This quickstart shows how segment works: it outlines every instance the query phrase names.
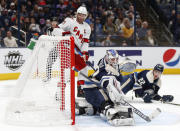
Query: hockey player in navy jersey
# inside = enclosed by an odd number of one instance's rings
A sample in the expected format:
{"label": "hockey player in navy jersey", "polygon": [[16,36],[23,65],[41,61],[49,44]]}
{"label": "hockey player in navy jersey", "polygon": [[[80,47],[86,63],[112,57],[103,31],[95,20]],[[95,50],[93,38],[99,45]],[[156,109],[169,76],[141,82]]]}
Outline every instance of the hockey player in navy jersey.
{"label": "hockey player in navy jersey", "polygon": [[173,101],[173,96],[171,95],[166,95],[160,96],[158,93],[158,92],[161,87],[161,76],[164,70],[164,66],[160,64],[157,64],[154,68],[153,70],[144,70],[140,72],[135,72],[132,74],[125,76],[123,76],[120,82],[121,82],[121,89],[124,94],[125,94],[131,90],[134,90],[135,94],[135,95],[137,98],[141,98],[143,99],[145,103],[151,103],[152,101],[153,100],[165,102],[169,102]]}
{"label": "hockey player in navy jersey", "polygon": [[[137,97],[139,97],[143,99],[145,103],[151,103],[152,101],[153,100],[165,102],[169,102],[173,101],[173,98],[175,98],[171,95],[166,95],[160,96],[158,93],[161,87],[161,76],[164,70],[164,66],[160,64],[157,64],[154,68],[153,70],[145,70],[138,73],[135,73],[135,80],[137,84],[138,85],[134,87],[135,95]],[[139,90],[138,88],[139,86]],[[126,93],[125,91],[124,93]]]}

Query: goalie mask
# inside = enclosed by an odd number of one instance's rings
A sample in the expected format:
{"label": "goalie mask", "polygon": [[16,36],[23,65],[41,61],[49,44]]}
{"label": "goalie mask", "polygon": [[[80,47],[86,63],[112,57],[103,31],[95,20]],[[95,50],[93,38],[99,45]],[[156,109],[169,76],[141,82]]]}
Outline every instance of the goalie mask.
{"label": "goalie mask", "polygon": [[109,64],[114,67],[118,64],[119,56],[117,52],[118,51],[116,51],[112,49],[111,50],[107,50],[105,58],[108,64]]}

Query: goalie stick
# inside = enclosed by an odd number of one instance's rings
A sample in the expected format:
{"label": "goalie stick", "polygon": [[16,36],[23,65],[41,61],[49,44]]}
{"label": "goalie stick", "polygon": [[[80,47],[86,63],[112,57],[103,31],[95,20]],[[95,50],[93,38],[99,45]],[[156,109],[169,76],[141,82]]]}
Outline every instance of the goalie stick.
{"label": "goalie stick", "polygon": [[[143,113],[139,110],[126,101],[124,99],[123,102],[121,104],[130,106],[133,110],[134,114],[135,113],[143,119],[148,122],[149,122],[153,121],[151,120],[158,116],[161,112],[162,111],[158,108],[157,108],[148,116]],[[74,66],[72,69],[77,72],[78,72],[87,79],[94,84],[101,88],[102,88],[100,84],[99,83],[94,81],[90,78],[81,72],[78,71],[80,70],[77,70]]]}

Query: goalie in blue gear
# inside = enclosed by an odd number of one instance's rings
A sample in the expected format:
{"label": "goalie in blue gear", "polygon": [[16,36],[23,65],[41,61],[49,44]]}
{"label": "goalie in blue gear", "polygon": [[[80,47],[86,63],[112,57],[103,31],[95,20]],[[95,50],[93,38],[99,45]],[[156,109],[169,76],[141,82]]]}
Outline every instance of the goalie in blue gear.
{"label": "goalie in blue gear", "polygon": [[116,79],[121,79],[120,69],[119,60],[119,56],[116,50],[107,50],[105,57],[101,59],[98,63],[98,67],[94,74],[90,77],[95,81],[99,82],[101,81],[102,83],[103,88],[100,88],[90,82],[86,82],[86,88],[83,88],[83,89],[85,96],[86,101],[92,105],[92,108],[89,108],[89,104],[85,104],[88,106],[82,106],[78,103],[76,98],[76,106],[78,109],[76,108],[76,109],[79,115],[80,114],[86,113],[87,109],[91,109],[93,108],[93,114],[91,110],[92,115],[98,112],[107,119],[107,120],[110,124],[114,126],[127,125],[133,125],[134,121],[132,113],[132,109],[130,107],[118,106],[117,103],[123,99],[123,94],[117,90],[117,85],[119,88],[120,84]]}

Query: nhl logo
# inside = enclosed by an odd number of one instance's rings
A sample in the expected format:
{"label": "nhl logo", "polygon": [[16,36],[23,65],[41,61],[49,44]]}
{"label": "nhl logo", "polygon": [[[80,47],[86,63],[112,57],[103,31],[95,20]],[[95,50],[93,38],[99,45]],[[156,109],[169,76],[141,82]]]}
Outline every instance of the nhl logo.
{"label": "nhl logo", "polygon": [[19,51],[12,51],[11,53],[11,50],[8,54],[8,55],[5,56],[4,65],[5,63],[6,67],[10,68],[9,69],[13,71],[17,70],[24,64],[25,60],[22,60],[22,56],[23,57],[20,53]]}

